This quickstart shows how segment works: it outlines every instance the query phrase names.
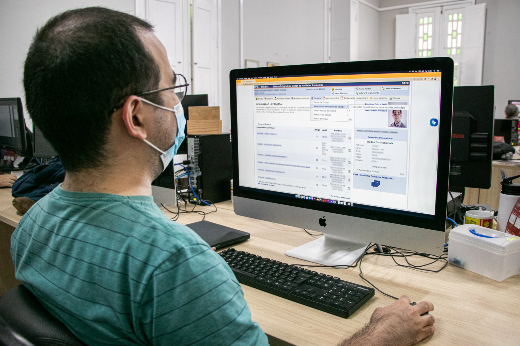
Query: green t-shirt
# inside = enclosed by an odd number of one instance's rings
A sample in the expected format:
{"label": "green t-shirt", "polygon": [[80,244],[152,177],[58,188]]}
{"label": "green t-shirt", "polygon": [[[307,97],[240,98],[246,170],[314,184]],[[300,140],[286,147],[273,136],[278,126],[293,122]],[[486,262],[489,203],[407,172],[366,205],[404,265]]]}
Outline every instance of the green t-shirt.
{"label": "green t-shirt", "polygon": [[29,209],[12,235],[11,252],[17,277],[51,313],[64,323],[80,340],[91,345],[268,345],[267,337],[256,323],[251,322],[251,315],[238,282],[227,264],[193,231],[168,219],[153,202],[150,196],[125,196],[96,193],[67,192],[60,186]]}

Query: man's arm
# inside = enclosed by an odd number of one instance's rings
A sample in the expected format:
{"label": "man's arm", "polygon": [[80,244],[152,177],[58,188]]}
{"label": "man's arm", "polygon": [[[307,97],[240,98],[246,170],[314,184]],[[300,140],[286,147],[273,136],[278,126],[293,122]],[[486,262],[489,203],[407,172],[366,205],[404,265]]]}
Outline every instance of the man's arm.
{"label": "man's arm", "polygon": [[9,174],[1,174],[0,177],[0,187],[12,187],[13,183],[15,182],[17,178],[15,175]]}
{"label": "man's arm", "polygon": [[402,296],[399,300],[392,304],[382,308],[377,308],[374,312],[371,317],[370,323],[356,333],[350,338],[342,342],[337,346],[356,346],[360,345],[367,346],[371,345],[384,346],[390,346],[395,345],[404,346],[413,345],[426,338],[434,334],[435,328],[434,324],[435,320],[433,316],[429,315],[420,316],[434,309],[432,303],[424,301],[414,306],[410,306],[410,299],[406,296]]}
{"label": "man's arm", "polygon": [[267,337],[257,324],[252,321],[249,309],[244,299],[242,291],[232,272],[222,258],[206,245],[199,244],[185,247],[156,268],[153,277],[147,285],[145,295],[140,303],[136,329],[144,343],[160,346],[196,344],[205,345],[230,345],[234,343],[244,345],[268,345]]}

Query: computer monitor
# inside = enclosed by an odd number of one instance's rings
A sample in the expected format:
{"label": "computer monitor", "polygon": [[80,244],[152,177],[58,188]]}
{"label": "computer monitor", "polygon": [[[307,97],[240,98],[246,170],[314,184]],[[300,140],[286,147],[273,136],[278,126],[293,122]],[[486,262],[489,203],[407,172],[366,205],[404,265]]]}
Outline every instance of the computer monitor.
{"label": "computer monitor", "polygon": [[493,145],[494,107],[494,86],[463,86],[455,87],[453,93],[453,116],[451,166],[449,183],[451,191],[460,191],[465,187],[489,189],[491,184]]}
{"label": "computer monitor", "polygon": [[520,110],[520,100],[508,100],[508,104],[512,104],[516,105]]}
{"label": "computer monitor", "polygon": [[37,126],[33,125],[33,138],[34,144],[33,157],[45,159],[51,159],[55,157],[57,153],[49,142],[45,138],[42,133]]}
{"label": "computer monitor", "polygon": [[448,189],[454,64],[450,58],[417,59],[336,63],[234,70],[230,71],[234,210],[236,214],[302,228],[324,232],[323,237],[287,252],[289,256],[327,265],[348,265],[361,255],[370,242],[433,254],[441,254],[443,250]]}
{"label": "computer monitor", "polygon": [[519,119],[495,119],[494,122],[493,141],[503,142],[515,146],[518,144],[518,127]]}
{"label": "computer monitor", "polygon": [[20,98],[0,98],[0,148],[11,150],[24,157],[28,151],[26,128],[23,113],[22,103]]}

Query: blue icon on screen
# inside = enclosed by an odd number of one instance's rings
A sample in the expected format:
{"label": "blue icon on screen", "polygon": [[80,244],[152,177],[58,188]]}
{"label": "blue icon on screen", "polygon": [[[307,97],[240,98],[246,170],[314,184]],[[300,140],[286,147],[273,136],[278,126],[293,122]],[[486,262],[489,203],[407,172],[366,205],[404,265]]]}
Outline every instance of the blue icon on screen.
{"label": "blue icon on screen", "polygon": [[430,125],[434,127],[438,125],[439,122],[438,119],[434,118],[433,117],[430,121]]}
{"label": "blue icon on screen", "polygon": [[381,181],[375,180],[371,183],[372,188],[373,187],[379,187],[381,183],[379,182]]}

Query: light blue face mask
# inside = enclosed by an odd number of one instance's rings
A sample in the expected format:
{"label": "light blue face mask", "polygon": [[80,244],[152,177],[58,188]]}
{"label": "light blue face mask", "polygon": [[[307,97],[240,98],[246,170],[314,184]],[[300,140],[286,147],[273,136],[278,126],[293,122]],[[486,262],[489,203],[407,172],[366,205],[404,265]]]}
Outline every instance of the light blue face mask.
{"label": "light blue face mask", "polygon": [[176,154],[180,146],[185,138],[185,131],[186,121],[181,103],[179,103],[172,109],[161,106],[153,103],[145,99],[139,98],[144,102],[156,107],[173,112],[176,116],[177,122],[177,133],[174,144],[167,151],[163,151],[144,138],[143,141],[161,153],[160,157],[163,165],[163,171],[165,170]]}

